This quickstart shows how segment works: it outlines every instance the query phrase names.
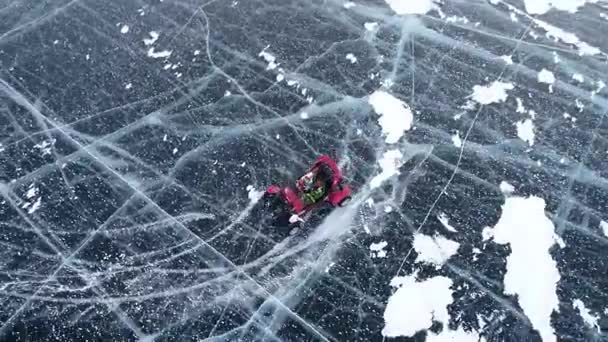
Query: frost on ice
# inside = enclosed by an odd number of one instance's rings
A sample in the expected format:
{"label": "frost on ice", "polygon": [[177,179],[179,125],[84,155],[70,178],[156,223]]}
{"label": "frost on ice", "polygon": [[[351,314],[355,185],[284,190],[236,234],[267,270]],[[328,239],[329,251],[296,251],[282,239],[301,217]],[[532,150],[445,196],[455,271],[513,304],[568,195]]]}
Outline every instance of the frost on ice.
{"label": "frost on ice", "polygon": [[441,236],[437,236],[433,237],[422,234],[416,234],[414,237],[414,241],[413,246],[417,254],[416,262],[426,262],[440,267],[453,255],[458,251],[459,243],[452,241]]}
{"label": "frost on ice", "polygon": [[388,93],[383,91],[377,91],[370,95],[368,101],[376,113],[381,116],[378,120],[383,132],[386,136],[385,141],[390,144],[396,143],[401,138],[405,131],[409,130],[411,128],[413,120],[413,114],[410,108],[407,104]]}
{"label": "frost on ice", "polygon": [[398,150],[389,150],[383,154],[383,156],[378,162],[382,170],[381,173],[374,177],[370,182],[370,186],[372,189],[380,186],[383,182],[387,180],[391,177],[395,175],[399,174],[399,168],[402,162],[403,154]]}
{"label": "frost on ice", "polygon": [[553,224],[545,215],[545,201],[541,198],[532,196],[528,198],[514,197],[508,197],[502,208],[502,214],[492,233],[495,243],[510,245],[511,253],[507,258],[507,269],[504,279],[505,290],[506,294],[517,295],[520,306],[528,317],[534,328],[539,331],[543,341],[556,341],[554,329],[551,325],[551,315],[554,310],[558,310],[559,301],[556,292],[556,285],[560,278],[556,263],[550,255],[549,250],[556,242],[556,237]]}
{"label": "frost on ice", "polygon": [[416,281],[416,275],[404,277],[396,277],[392,279],[391,286],[397,287],[397,291],[389,298],[384,314],[385,325],[382,331],[382,335],[389,337],[393,337],[402,336],[411,337],[419,331],[427,329],[431,327],[433,320],[445,324],[449,322],[449,315],[446,307],[453,302],[451,287],[452,285],[452,280],[443,276],[439,276],[419,282]]}
{"label": "frost on ice", "polygon": [[511,90],[515,88],[512,83],[507,83],[499,81],[495,81],[490,84],[485,86],[477,85],[473,86],[473,94],[471,95],[473,100],[483,105],[494,103],[504,102],[508,98],[507,90]]}
{"label": "frost on ice", "polygon": [[28,210],[28,214],[32,214],[40,208],[42,199],[42,196],[38,197],[37,197],[39,193],[39,189],[32,183],[29,187],[27,192],[25,194],[26,202],[20,207]]}

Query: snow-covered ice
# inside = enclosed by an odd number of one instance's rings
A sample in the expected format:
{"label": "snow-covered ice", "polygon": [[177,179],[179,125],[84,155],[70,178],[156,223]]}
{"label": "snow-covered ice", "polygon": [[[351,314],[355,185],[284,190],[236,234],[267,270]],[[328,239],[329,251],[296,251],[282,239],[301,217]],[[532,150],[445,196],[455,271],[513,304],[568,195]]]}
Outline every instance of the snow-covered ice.
{"label": "snow-covered ice", "polygon": [[442,236],[435,236],[433,237],[419,233],[414,235],[414,241],[413,246],[417,254],[416,262],[424,262],[433,264],[437,266],[441,266],[452,256],[457,253],[460,244],[454,241],[448,239]]}
{"label": "snow-covered ice", "polygon": [[393,337],[402,336],[411,337],[419,331],[430,328],[433,320],[446,324],[449,319],[447,306],[453,302],[451,287],[453,283],[450,278],[439,276],[422,281],[417,281],[415,276],[408,276],[406,277],[397,277],[391,280],[391,286],[396,287],[396,291],[389,299],[384,312],[385,325],[382,331],[382,335],[389,337]]}
{"label": "snow-covered ice", "polygon": [[477,102],[483,105],[487,105],[493,103],[504,102],[508,96],[507,91],[514,89],[514,85],[511,83],[499,81],[495,81],[485,86],[479,85],[474,85],[473,90],[472,99]]}
{"label": "snow-covered ice", "polygon": [[403,156],[399,150],[389,150],[383,154],[382,158],[378,162],[380,166],[381,170],[380,174],[376,175],[370,182],[370,187],[375,188],[379,187],[382,183],[395,175],[399,175],[399,168],[401,164]]}
{"label": "snow-covered ice", "polygon": [[390,144],[395,143],[402,137],[405,132],[411,128],[414,117],[409,105],[385,91],[379,90],[370,95],[368,101],[376,113],[380,115],[378,121],[386,137],[385,141]]}
{"label": "snow-covered ice", "polygon": [[522,140],[526,142],[531,146],[534,144],[535,135],[534,132],[534,124],[532,120],[531,119],[527,119],[523,121],[521,121],[516,123],[517,133],[518,137]]}

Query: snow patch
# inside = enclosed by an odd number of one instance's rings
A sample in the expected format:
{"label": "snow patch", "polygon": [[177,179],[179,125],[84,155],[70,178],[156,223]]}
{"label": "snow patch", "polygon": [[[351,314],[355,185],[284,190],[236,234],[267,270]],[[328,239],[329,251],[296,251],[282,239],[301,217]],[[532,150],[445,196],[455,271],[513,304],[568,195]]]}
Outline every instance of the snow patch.
{"label": "snow patch", "polygon": [[556,341],[554,329],[551,325],[551,313],[559,310],[556,286],[560,278],[556,263],[551,257],[549,250],[556,242],[556,236],[552,221],[545,216],[545,201],[541,198],[533,196],[528,198],[514,197],[508,197],[502,208],[502,215],[493,230],[495,242],[501,244],[509,244],[512,252],[507,258],[507,269],[504,280],[506,294],[517,295],[520,305],[535,329],[539,331],[543,341]]}
{"label": "snow patch", "polygon": [[516,98],[517,106],[516,112],[519,113],[525,113],[525,108],[522,101],[519,97]]}
{"label": "snow patch", "polygon": [[346,60],[347,58],[351,63],[352,64],[356,63],[357,62],[357,58],[352,53],[348,53],[346,56]]}
{"label": "snow patch", "polygon": [[535,136],[534,133],[534,125],[532,120],[530,119],[526,119],[526,120],[519,122],[516,123],[517,133],[518,136],[521,140],[526,141],[531,147],[534,143]]}
{"label": "snow patch", "polygon": [[499,57],[508,65],[512,65],[513,63],[512,56],[508,55],[504,55]]}
{"label": "snow patch", "polygon": [[383,249],[389,244],[385,241],[381,241],[383,242],[376,243],[372,243],[369,248],[370,248],[371,252],[371,258],[382,258],[386,257],[386,251]]}
{"label": "snow patch", "polygon": [[458,243],[440,236],[431,237],[423,234],[416,234],[414,237],[414,241],[413,246],[418,255],[415,262],[425,262],[433,264],[440,267],[453,255],[457,252],[460,245]]}
{"label": "snow patch", "polygon": [[397,287],[397,291],[389,298],[384,314],[385,325],[382,331],[382,335],[388,337],[406,336],[410,337],[421,331],[431,327],[433,320],[446,324],[449,320],[449,315],[446,307],[453,302],[451,287],[453,283],[451,279],[441,276],[434,277],[417,283],[415,276],[396,277],[391,280],[391,286]]}
{"label": "snow patch", "polygon": [[546,31],[546,36],[550,39],[557,41],[561,41],[567,44],[573,45],[577,47],[579,51],[579,55],[591,55],[600,54],[601,50],[596,47],[594,47],[585,42],[582,42],[575,34],[562,30],[562,29],[549,24],[543,21],[533,18],[535,23]]}
{"label": "snow patch", "polygon": [[248,185],[246,188],[246,189],[248,192],[248,199],[249,197],[251,203],[254,204],[258,202],[262,197],[264,195],[264,191],[259,190],[261,191],[255,190],[255,189],[252,185]]}
{"label": "snow patch", "polygon": [[265,50],[270,46],[266,46],[258,55],[258,56],[263,58],[268,64],[266,68],[266,70],[271,70],[275,69],[278,65],[277,63],[276,65],[276,57]]}
{"label": "snow patch", "polygon": [[452,136],[452,141],[455,146],[459,148],[462,146],[462,141],[460,137],[458,132]]}
{"label": "snow patch", "polygon": [[167,50],[160,51],[156,53],[154,47],[153,47],[149,49],[147,53],[148,57],[155,58],[166,58],[170,56],[171,56],[172,52],[173,51]]}
{"label": "snow patch", "polygon": [[555,82],[555,78],[554,74],[550,71],[543,68],[539,73],[538,76],[538,80],[539,82],[549,84],[549,92],[552,93],[553,91],[553,85]]}
{"label": "snow patch", "polygon": [[51,141],[47,141],[45,140],[33,146],[36,148],[41,152],[43,156],[51,154],[53,144],[56,142],[56,139],[51,139]]}
{"label": "snow patch", "polygon": [[599,317],[592,315],[589,309],[587,309],[582,301],[578,299],[577,299],[573,301],[573,306],[577,309],[578,309],[580,315],[588,326],[596,329],[598,333],[602,333],[600,327],[598,323],[599,319]]}
{"label": "snow patch", "polygon": [[575,13],[579,8],[583,6],[587,3],[594,3],[599,0],[524,0],[525,10],[530,14],[544,14],[553,8],[559,10],[566,11],[571,13]]}
{"label": "snow patch", "polygon": [[149,34],[150,38],[145,38],[143,41],[146,46],[152,45],[153,44],[157,41],[159,37],[159,33],[155,31],[150,31]]}
{"label": "snow patch", "polygon": [[608,237],[608,222],[604,221],[601,221],[600,224],[600,226],[605,236]]}
{"label": "snow patch", "polygon": [[515,190],[514,186],[505,181],[502,181],[499,186],[500,189],[502,193],[508,195],[514,192]]}
{"label": "snow patch", "polygon": [[123,34],[125,34],[129,32],[129,26],[125,25],[123,25],[120,32]]}
{"label": "snow patch", "polygon": [[378,27],[378,23],[374,22],[365,22],[364,25],[365,29],[369,31],[375,31]]}
{"label": "snow patch", "polygon": [[384,0],[395,13],[400,15],[407,14],[425,14],[429,12],[434,9],[439,9],[433,0],[418,0],[414,1],[394,0]]}
{"label": "snow patch", "polygon": [[493,237],[494,236],[494,232],[493,228],[489,227],[484,227],[484,228],[482,231],[482,241],[486,241]]}
{"label": "snow patch", "polygon": [[132,88],[132,83],[129,83],[125,85],[125,89],[127,89],[127,90]]}
{"label": "snow patch", "polygon": [[386,136],[385,141],[390,144],[396,143],[403,135],[405,131],[409,130],[411,128],[413,120],[413,114],[408,104],[398,99],[392,95],[384,91],[378,90],[369,96],[368,102],[373,108],[376,113],[381,116],[378,120],[383,132]]}
{"label": "snow patch", "polygon": [[436,334],[429,330],[427,337],[425,341],[428,342],[484,342],[487,340],[483,337],[480,338],[478,333],[474,331],[468,332],[462,329],[463,328],[459,326],[457,330],[445,330],[437,334]]}
{"label": "snow patch", "polygon": [[494,103],[504,102],[508,98],[507,91],[514,89],[514,85],[511,83],[507,83],[499,81],[495,81],[490,84],[485,86],[477,85],[473,86],[473,93],[471,96],[473,100],[483,105]]}
{"label": "snow patch", "polygon": [[381,173],[374,177],[370,182],[370,187],[373,189],[379,187],[383,182],[387,180],[391,177],[400,173],[398,169],[401,165],[403,156],[399,150],[389,150],[384,153],[382,157],[378,162],[382,170]]}
{"label": "snow patch", "polygon": [[449,224],[449,220],[446,214],[442,213],[436,217],[438,218],[438,219],[443,226],[449,231],[453,232],[457,232],[457,231],[454,227]]}
{"label": "snow patch", "polygon": [[39,197],[31,206],[28,210],[28,213],[31,214],[38,210],[41,204],[42,197]]}
{"label": "snow patch", "polygon": [[356,4],[354,2],[348,1],[350,2],[345,2],[343,6],[344,8],[349,9],[355,6]]}

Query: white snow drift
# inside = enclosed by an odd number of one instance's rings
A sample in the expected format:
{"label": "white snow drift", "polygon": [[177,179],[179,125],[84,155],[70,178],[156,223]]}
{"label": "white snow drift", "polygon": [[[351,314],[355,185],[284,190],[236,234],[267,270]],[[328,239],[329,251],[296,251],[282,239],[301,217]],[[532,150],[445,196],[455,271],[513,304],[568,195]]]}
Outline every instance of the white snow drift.
{"label": "white snow drift", "polygon": [[550,255],[549,250],[557,241],[553,224],[545,215],[545,201],[541,198],[532,196],[528,198],[516,197],[508,197],[502,208],[502,215],[492,232],[494,241],[500,244],[509,244],[512,252],[507,258],[507,270],[504,278],[505,290],[507,294],[517,295],[519,303],[535,329],[539,331],[543,341],[556,341],[554,330],[551,325],[551,315],[554,310],[558,310],[559,301],[556,292],[556,285],[560,278],[556,263]]}

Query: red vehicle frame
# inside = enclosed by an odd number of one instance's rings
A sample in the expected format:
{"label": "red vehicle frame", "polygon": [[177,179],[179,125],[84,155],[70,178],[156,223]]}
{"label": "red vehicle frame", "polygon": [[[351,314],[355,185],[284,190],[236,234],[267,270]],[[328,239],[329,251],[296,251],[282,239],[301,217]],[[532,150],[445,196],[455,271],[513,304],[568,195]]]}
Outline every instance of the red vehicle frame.
{"label": "red vehicle frame", "polygon": [[331,170],[331,175],[330,186],[324,199],[308,206],[303,203],[300,190],[296,187],[287,186],[283,187],[276,185],[272,185],[267,188],[266,194],[278,196],[290,207],[291,213],[300,216],[304,215],[325,202],[330,204],[335,207],[340,206],[344,206],[351,198],[351,194],[352,190],[343,177],[341,171],[333,159],[326,155],[321,155],[307,172],[313,171],[325,165]]}

